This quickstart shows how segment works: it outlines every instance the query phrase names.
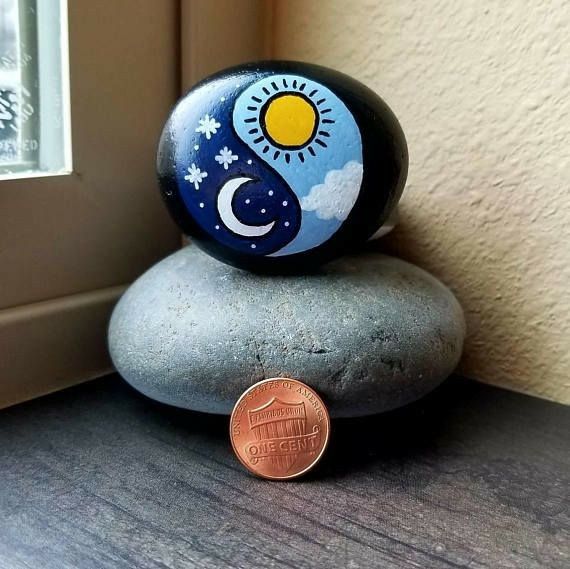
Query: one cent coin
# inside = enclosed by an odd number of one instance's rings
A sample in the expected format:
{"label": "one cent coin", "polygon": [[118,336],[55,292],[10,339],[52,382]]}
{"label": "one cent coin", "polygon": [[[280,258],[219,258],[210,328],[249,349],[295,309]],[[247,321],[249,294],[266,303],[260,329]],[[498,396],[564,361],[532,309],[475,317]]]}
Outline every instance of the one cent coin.
{"label": "one cent coin", "polygon": [[313,389],[298,380],[286,378],[274,378],[261,381],[248,388],[241,396],[234,407],[230,421],[230,437],[234,451],[243,465],[253,473],[264,478],[279,480],[295,478],[307,472],[319,461],[328,444],[330,428],[330,418],[324,403]]}

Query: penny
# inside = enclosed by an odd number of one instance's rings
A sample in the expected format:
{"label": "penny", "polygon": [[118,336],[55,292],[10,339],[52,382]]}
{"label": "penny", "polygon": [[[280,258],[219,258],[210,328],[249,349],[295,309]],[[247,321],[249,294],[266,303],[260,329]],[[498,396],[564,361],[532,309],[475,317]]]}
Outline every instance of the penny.
{"label": "penny", "polygon": [[311,469],[323,455],[328,443],[330,430],[330,418],[324,403],[313,389],[298,380],[287,378],[274,378],[261,381],[248,388],[241,396],[235,405],[230,418],[230,437],[234,451],[242,464],[250,471],[260,477],[277,480],[285,480],[300,476]]}

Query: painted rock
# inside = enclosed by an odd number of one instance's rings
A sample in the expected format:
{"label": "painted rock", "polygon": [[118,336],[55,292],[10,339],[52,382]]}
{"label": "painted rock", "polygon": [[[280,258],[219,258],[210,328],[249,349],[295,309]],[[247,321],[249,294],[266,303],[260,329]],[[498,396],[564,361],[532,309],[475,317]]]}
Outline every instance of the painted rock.
{"label": "painted rock", "polygon": [[157,167],[162,194],[174,218],[185,232],[202,248],[215,257],[232,265],[253,270],[303,270],[340,256],[374,234],[394,209],[404,187],[408,162],[405,137],[395,115],[376,94],[352,78],[324,67],[294,62],[267,62],[236,67],[213,76],[200,83],[178,102],[165,125],[159,145]]}
{"label": "painted rock", "polygon": [[158,263],[132,285],[115,308],[109,328],[109,349],[116,368],[129,383],[143,393],[162,402],[197,411],[228,414],[244,390],[261,379],[284,376],[298,378],[318,391],[333,417],[348,417],[378,413],[409,403],[430,391],[450,374],[460,358],[465,332],[463,313],[453,294],[430,274],[404,261],[373,253],[348,255],[306,275],[257,275],[220,264],[191,245]]}

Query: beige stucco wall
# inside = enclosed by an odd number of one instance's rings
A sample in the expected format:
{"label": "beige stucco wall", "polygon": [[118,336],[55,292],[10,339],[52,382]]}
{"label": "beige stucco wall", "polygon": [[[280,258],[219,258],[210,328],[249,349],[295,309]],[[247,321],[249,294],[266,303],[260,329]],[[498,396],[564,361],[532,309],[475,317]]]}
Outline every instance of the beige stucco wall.
{"label": "beige stucco wall", "polygon": [[566,0],[461,0],[429,0],[421,3],[410,0],[279,0],[274,4],[272,56],[318,62],[352,74],[382,95],[400,119],[407,136],[411,159],[409,180],[402,205],[402,223],[387,245],[391,250],[433,272],[455,291],[466,311],[469,333],[462,370],[466,375],[516,390],[570,403],[570,41],[570,3]]}

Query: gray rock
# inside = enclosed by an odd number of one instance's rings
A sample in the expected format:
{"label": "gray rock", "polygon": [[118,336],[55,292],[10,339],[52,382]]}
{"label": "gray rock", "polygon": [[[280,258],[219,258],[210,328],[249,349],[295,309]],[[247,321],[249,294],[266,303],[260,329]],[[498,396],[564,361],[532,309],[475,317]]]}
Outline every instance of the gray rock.
{"label": "gray rock", "polygon": [[264,378],[286,376],[300,379],[318,390],[334,417],[358,416],[385,411],[415,400],[434,388],[450,374],[459,360],[465,332],[462,309],[450,291],[426,272],[401,260],[374,253],[346,257],[323,268],[316,274],[297,276],[261,276],[228,267],[189,245],[156,265],[134,283],[118,303],[111,320],[109,335],[110,353],[119,372],[134,388],[161,402],[199,411],[228,414],[241,393],[250,385]]}

